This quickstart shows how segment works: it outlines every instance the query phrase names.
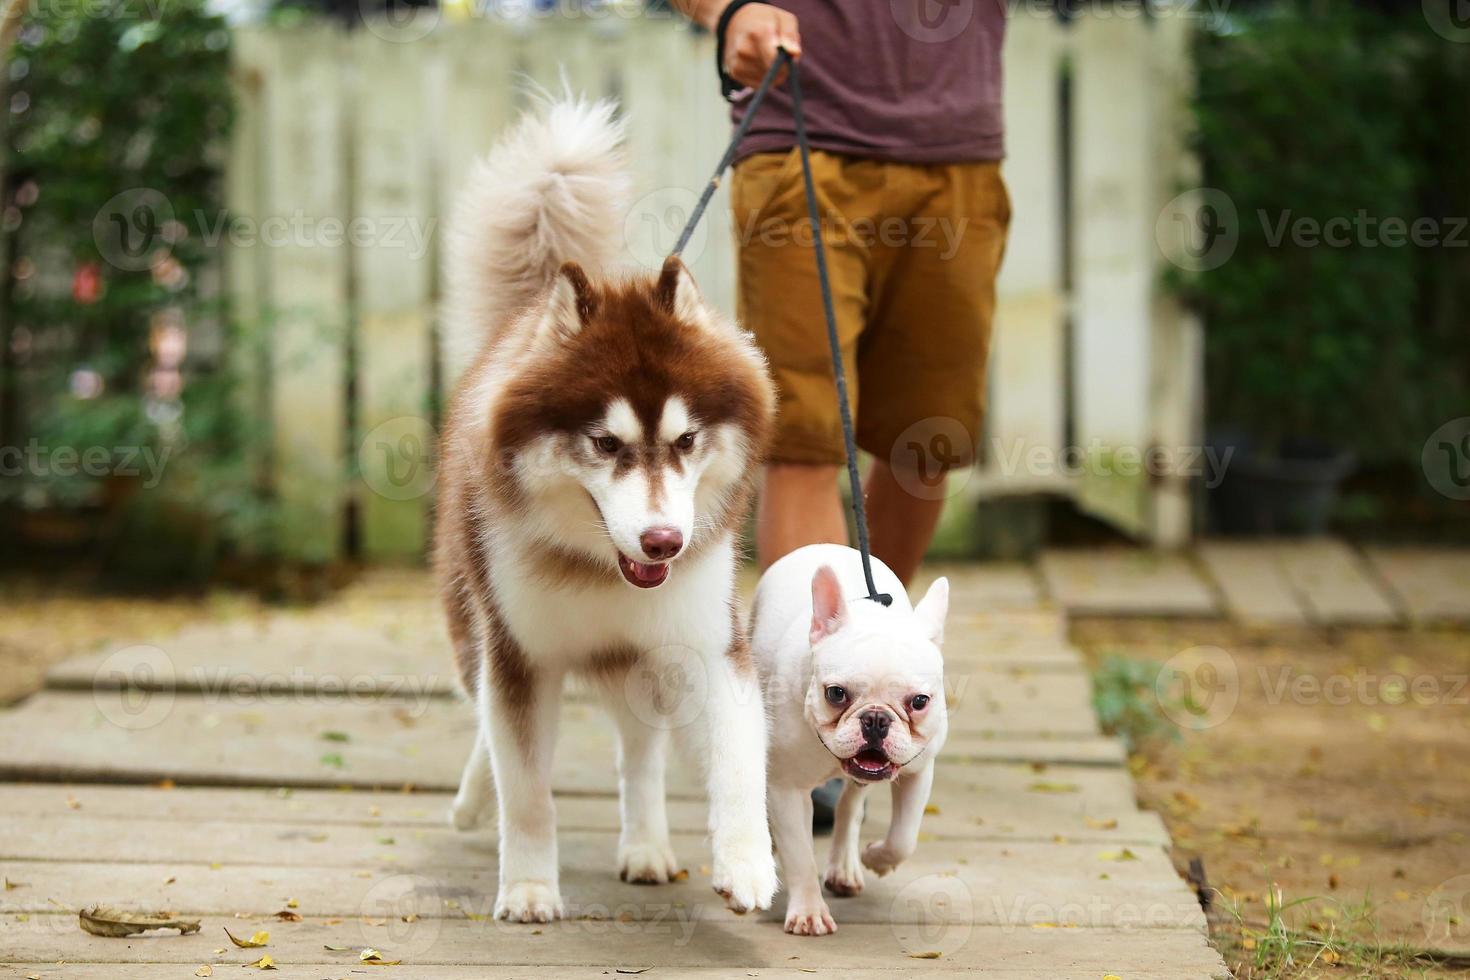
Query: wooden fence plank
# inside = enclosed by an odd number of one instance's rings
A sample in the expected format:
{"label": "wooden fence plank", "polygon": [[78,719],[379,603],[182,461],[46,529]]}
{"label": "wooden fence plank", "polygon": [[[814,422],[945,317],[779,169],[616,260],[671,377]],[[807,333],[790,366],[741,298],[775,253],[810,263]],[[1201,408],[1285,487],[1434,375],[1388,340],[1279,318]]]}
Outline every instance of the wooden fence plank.
{"label": "wooden fence plank", "polygon": [[[1198,490],[1193,478],[1202,474],[1176,470],[1176,466],[1198,458],[1193,452],[1203,444],[1204,339],[1201,319],[1161,285],[1169,264],[1155,238],[1153,251],[1156,287],[1152,312],[1152,382],[1149,408],[1153,443],[1168,451],[1166,471],[1151,485],[1149,534],[1154,545],[1171,548],[1184,546],[1193,534],[1193,503]],[[1188,150],[1188,135],[1192,129],[1189,102],[1194,86],[1190,48],[1193,36],[1193,18],[1178,10],[1157,20],[1150,47],[1152,80],[1149,84],[1153,214],[1157,214],[1186,187],[1197,187],[1200,181],[1199,161]]]}
{"label": "wooden fence plank", "polygon": [[1055,468],[1034,473],[1023,463],[1032,450],[1046,450],[1055,463],[1063,446],[1066,402],[1061,180],[1057,168],[1037,163],[1060,160],[1059,67],[1063,30],[1052,16],[1026,12],[1023,6],[1008,26],[1005,118],[1008,159],[1016,162],[1003,169],[1014,211],[1000,276],[991,359],[985,452],[986,487],[994,492],[1061,489],[1066,481]]}
{"label": "wooden fence plank", "polygon": [[278,32],[266,89],[272,134],[266,146],[267,206],[260,245],[268,252],[272,346],[272,414],[275,439],[272,470],[279,511],[278,551],[288,558],[316,563],[337,559],[342,545],[346,430],[345,349],[348,296],[347,249],[342,237],[327,234],[328,222],[338,222],[349,213],[343,133],[343,44],[337,28],[317,25]]}
{"label": "wooden fence plank", "polygon": [[[475,162],[488,153],[496,137],[514,118],[516,93],[517,41],[501,20],[493,18],[457,24],[434,38],[434,56],[426,69],[431,95],[435,173],[433,212],[438,221],[437,232],[441,235]],[[439,379],[441,400],[447,398],[466,363],[455,358],[450,346],[440,341]],[[443,283],[439,281],[436,295],[443,295]]]}
{"label": "wooden fence plank", "polygon": [[413,560],[424,554],[433,471],[433,429],[431,415],[431,236],[435,233],[428,135],[419,125],[425,110],[423,75],[425,58],[434,50],[425,43],[394,43],[362,30],[351,41],[355,72],[353,143],[355,190],[353,226],[361,231],[354,244],[357,327],[357,455],[361,550],[367,559]]}
{"label": "wooden fence plank", "polygon": [[1141,474],[1119,475],[1120,453],[1143,453],[1150,436],[1150,320],[1155,268],[1152,213],[1153,191],[1149,114],[1151,31],[1142,19],[1084,12],[1073,25],[1074,98],[1072,104],[1073,161],[1074,345],[1073,375],[1075,439],[1090,463],[1077,491],[1083,507],[1138,535],[1146,530],[1147,481]]}
{"label": "wooden fence plank", "polygon": [[[233,326],[234,349],[228,352],[239,377],[237,407],[251,429],[245,450],[252,480],[267,481],[270,437],[268,337],[261,307],[268,290],[266,249],[225,238],[221,247],[228,315]],[[232,34],[232,81],[236,102],[233,135],[224,172],[226,213],[229,219],[257,219],[264,213],[264,167],[269,121],[266,111],[264,87],[271,62],[274,38],[267,32],[243,27]],[[257,537],[247,536],[238,543],[244,554],[254,557],[268,544]]]}

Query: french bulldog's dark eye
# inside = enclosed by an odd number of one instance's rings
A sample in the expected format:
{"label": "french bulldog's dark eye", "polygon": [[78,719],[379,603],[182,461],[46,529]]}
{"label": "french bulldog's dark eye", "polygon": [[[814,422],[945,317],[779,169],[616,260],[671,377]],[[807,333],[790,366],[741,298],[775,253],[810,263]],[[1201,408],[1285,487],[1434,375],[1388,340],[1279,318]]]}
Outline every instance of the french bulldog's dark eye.
{"label": "french bulldog's dark eye", "polygon": [[607,455],[611,455],[616,454],[623,444],[616,437],[608,435],[598,437],[594,437],[593,442],[598,451]]}
{"label": "french bulldog's dark eye", "polygon": [[690,431],[682,434],[675,442],[675,447],[682,451],[689,451],[694,447],[696,435],[695,431]]}
{"label": "french bulldog's dark eye", "polygon": [[848,695],[844,688],[834,685],[826,688],[825,693],[826,698],[830,705],[835,707],[839,707],[847,703]]}
{"label": "french bulldog's dark eye", "polygon": [[910,702],[910,710],[917,712],[924,710],[927,706],[930,700],[929,696],[920,694],[913,697]]}

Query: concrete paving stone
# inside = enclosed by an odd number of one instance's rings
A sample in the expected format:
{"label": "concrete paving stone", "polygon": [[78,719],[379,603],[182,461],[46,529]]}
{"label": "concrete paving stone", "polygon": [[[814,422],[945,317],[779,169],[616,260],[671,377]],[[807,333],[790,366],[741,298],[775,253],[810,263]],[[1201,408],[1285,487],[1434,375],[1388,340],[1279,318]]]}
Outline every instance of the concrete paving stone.
{"label": "concrete paving stone", "polygon": [[1219,614],[1218,599],[1185,555],[1121,549],[1046,551],[1040,559],[1040,570],[1053,599],[1070,614],[1132,616],[1211,616]]}

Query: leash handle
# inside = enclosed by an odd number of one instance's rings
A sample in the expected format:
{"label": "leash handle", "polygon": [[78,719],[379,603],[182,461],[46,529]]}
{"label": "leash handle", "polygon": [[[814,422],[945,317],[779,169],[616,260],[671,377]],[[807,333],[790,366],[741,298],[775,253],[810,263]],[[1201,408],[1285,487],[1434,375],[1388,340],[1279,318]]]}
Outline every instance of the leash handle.
{"label": "leash handle", "polygon": [[808,215],[812,230],[814,251],[837,393],[859,550],[869,599],[887,607],[892,604],[892,595],[878,592],[873,577],[867,523],[849,398],[821,229],[819,209],[813,180],[803,111],[798,65],[785,48],[780,48],[775,59],[754,94],[741,121],[678,239],[672,255],[681,255],[748,129],[780,70],[788,65],[795,136],[800,156]]}

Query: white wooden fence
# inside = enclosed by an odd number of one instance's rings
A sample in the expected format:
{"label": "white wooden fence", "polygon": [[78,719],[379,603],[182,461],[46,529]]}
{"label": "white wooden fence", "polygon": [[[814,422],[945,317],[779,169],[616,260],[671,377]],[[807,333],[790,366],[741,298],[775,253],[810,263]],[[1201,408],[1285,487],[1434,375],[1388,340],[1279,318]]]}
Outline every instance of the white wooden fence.
{"label": "white wooden fence", "polygon": [[[618,98],[624,108],[640,197],[624,227],[631,260],[652,266],[662,261],[728,136],[727,114],[712,78],[710,41],[669,18],[445,21],[426,33],[386,25],[347,33],[328,26],[239,30],[235,49],[240,111],[228,174],[228,203],[234,222],[226,274],[239,318],[263,326],[267,353],[255,362],[252,390],[272,447],[262,462],[280,505],[279,549],[299,561],[328,561],[342,555],[350,539],[369,560],[417,559],[426,545],[431,500],[433,427],[445,374],[434,361],[438,226],[473,156],[485,151],[527,100],[527,81]],[[1181,21],[1086,17],[1067,26],[1036,14],[1013,16],[1005,57],[1012,232],[1001,280],[982,467],[951,479],[952,503],[970,505],[978,495],[1045,491],[1068,494],[1132,534],[1172,545],[1190,532],[1190,488],[1182,478],[1109,474],[1105,465],[1075,465],[1123,451],[1197,442],[1199,329],[1161,293],[1154,219],[1191,174],[1181,146],[1183,100],[1188,90],[1187,26]],[[734,309],[728,206],[722,190],[686,255],[711,298]],[[1067,65],[1071,74],[1070,118],[1061,97]]]}

